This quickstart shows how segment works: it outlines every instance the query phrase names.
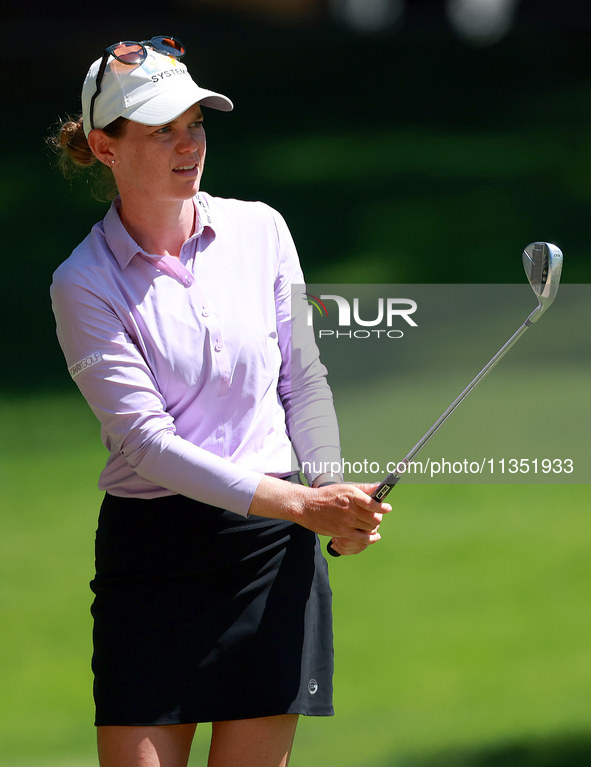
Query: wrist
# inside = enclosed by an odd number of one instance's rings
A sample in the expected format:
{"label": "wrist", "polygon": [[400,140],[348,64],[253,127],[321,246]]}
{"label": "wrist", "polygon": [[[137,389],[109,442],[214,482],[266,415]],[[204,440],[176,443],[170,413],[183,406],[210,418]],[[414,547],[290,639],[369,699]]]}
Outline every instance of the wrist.
{"label": "wrist", "polygon": [[304,495],[311,490],[303,485],[290,483],[264,474],[252,499],[249,511],[250,515],[296,522],[301,516],[306,505]]}

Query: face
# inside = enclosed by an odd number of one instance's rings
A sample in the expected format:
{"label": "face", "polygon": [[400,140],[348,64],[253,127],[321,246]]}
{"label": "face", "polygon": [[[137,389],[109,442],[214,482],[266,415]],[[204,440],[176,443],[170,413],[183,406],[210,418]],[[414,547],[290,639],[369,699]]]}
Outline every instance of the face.
{"label": "face", "polygon": [[195,104],[172,122],[157,126],[148,126],[132,121],[128,123],[126,132],[122,137],[112,140],[111,149],[114,160],[112,167],[122,199],[132,196],[149,198],[152,203],[156,200],[164,201],[180,201],[192,198],[198,191],[206,154],[206,144],[202,113],[199,104]]}

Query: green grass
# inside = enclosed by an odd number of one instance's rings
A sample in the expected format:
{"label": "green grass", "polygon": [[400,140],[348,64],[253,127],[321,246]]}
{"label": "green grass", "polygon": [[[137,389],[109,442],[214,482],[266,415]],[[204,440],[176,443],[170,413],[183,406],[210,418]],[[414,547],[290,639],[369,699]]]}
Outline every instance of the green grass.
{"label": "green grass", "polygon": [[83,725],[92,719],[92,703],[88,696],[92,679],[89,664],[91,648],[88,582],[93,576],[93,541],[99,497],[96,487],[96,473],[104,459],[92,413],[78,395],[4,400],[1,409],[3,445],[0,467],[3,506],[0,540],[0,607],[3,628],[0,634],[0,660],[2,684],[0,699],[0,764],[18,764],[21,758],[76,756],[80,753],[92,753],[94,734]]}
{"label": "green grass", "polygon": [[[588,565],[589,493],[588,485],[538,486],[424,486],[401,483],[390,497],[395,509],[383,524],[383,541],[360,557],[330,561],[335,604],[336,662],[335,696],[336,718],[301,720],[291,767],[481,767],[576,767],[591,762],[589,740],[577,741],[591,726],[591,656],[589,652],[591,571]],[[3,512],[0,518],[0,767],[89,767],[95,765],[90,672],[90,581],[93,569],[93,538],[99,502],[96,479],[105,457],[95,420],[77,393],[31,398],[16,398],[0,402],[3,452],[0,467]],[[209,728],[199,727],[191,765],[204,764]],[[345,431],[353,427],[353,391],[341,403]],[[388,391],[377,386],[368,392],[374,413],[385,404]],[[380,451],[387,452],[389,435],[382,434]],[[567,756],[579,748],[580,762]]]}

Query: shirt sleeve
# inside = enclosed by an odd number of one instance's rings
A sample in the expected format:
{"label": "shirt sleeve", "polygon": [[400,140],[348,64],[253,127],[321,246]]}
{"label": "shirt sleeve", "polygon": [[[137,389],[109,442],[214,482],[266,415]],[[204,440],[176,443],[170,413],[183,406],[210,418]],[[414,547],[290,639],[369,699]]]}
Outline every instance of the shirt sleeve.
{"label": "shirt sleeve", "polygon": [[310,485],[323,474],[332,474],[336,479],[341,477],[341,457],[339,431],[332,392],[327,381],[327,370],[321,362],[312,326],[308,326],[304,279],[295,245],[286,223],[279,213],[273,211],[279,244],[279,266],[275,284],[275,299],[279,342],[283,361],[279,377],[278,392],[285,410],[288,433],[303,472]]}
{"label": "shirt sleeve", "polygon": [[117,314],[82,270],[59,268],[55,275],[51,290],[52,303],[57,325],[57,335],[71,374],[90,407],[101,423],[103,440],[108,450],[120,452],[138,475],[160,488],[246,516],[262,474],[242,467],[197,446],[177,435],[173,419],[167,411],[164,399],[140,349],[133,342]]}

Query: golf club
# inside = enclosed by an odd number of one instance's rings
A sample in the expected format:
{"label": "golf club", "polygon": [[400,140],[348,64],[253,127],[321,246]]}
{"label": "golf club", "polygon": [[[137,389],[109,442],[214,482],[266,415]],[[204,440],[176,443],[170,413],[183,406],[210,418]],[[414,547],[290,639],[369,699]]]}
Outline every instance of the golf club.
{"label": "golf club", "polygon": [[[476,386],[490,371],[531,325],[536,322],[554,301],[558,289],[563,263],[563,254],[557,246],[543,242],[536,242],[528,245],[523,252],[523,265],[530,284],[538,300],[538,305],[521,326],[454,401],[397,466],[396,471],[389,474],[372,494],[372,498],[382,501],[402,478],[409,463],[425,445]],[[331,556],[337,557],[341,555],[334,550],[329,542],[326,549]]]}

